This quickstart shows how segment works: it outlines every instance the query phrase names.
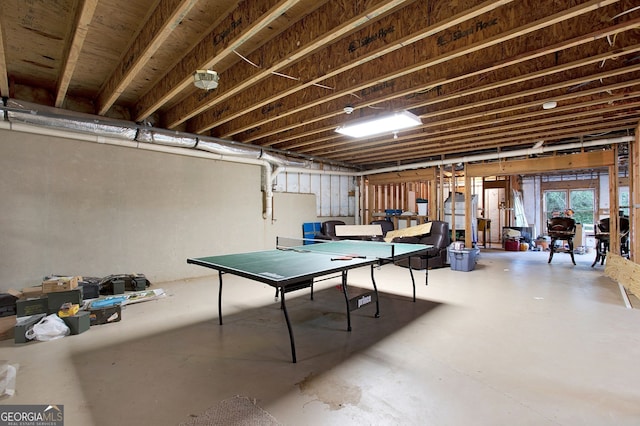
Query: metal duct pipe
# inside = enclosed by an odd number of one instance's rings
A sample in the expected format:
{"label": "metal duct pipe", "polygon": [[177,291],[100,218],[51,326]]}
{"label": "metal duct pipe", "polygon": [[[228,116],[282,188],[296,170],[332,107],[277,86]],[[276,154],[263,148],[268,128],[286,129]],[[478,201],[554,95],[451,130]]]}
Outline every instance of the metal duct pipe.
{"label": "metal duct pipe", "polygon": [[303,167],[308,166],[307,162],[293,159],[267,152],[264,148],[247,145],[221,139],[150,127],[122,120],[118,120],[78,113],[74,113],[64,110],[16,100],[8,99],[5,107],[0,106],[0,110],[4,111],[9,122],[20,123],[57,129],[65,129],[74,132],[88,133],[97,136],[111,137],[134,141],[188,149],[198,149],[228,157],[242,157],[262,160],[277,165],[288,165],[294,167]]}
{"label": "metal duct pipe", "polygon": [[6,116],[9,122],[14,123],[19,123],[58,129],[66,129],[74,132],[87,133],[109,137],[116,137],[127,140],[134,140],[137,132],[137,128],[124,127],[122,122],[91,118],[84,116],[82,118],[73,116],[56,111],[51,108],[44,114],[40,111],[32,109],[27,109],[25,104],[18,104],[10,99],[7,103]]}
{"label": "metal duct pipe", "polygon": [[198,144],[198,140],[195,136],[178,132],[164,131],[159,131],[155,129],[147,128],[139,128],[135,140],[140,142],[185,148],[195,148]]}

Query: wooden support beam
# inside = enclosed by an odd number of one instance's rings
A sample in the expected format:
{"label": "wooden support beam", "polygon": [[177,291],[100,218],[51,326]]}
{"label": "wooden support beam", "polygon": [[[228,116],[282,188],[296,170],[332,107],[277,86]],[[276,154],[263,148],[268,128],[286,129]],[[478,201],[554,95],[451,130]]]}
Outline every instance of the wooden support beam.
{"label": "wooden support beam", "polygon": [[439,181],[438,179],[439,186],[438,209],[439,214],[438,216],[438,220],[444,221],[444,203],[445,199],[444,186],[445,175],[444,174],[444,168],[439,166]]}
{"label": "wooden support beam", "polygon": [[80,2],[80,6],[76,13],[74,31],[70,44],[66,49],[66,53],[63,64],[57,84],[55,103],[55,107],[62,108],[66,97],[67,91],[73,75],[89,29],[89,26],[93,18],[95,10],[99,0],[85,0]]}
{"label": "wooden support beam", "polygon": [[[207,69],[213,67],[227,57],[234,54],[252,37],[264,30],[296,4],[300,0],[246,0],[239,3],[236,9],[221,21],[212,32],[205,37],[139,101],[135,108],[134,113],[138,120],[148,116],[191,84],[193,72],[197,69]],[[233,97],[238,95],[238,91],[233,88],[233,75],[240,74],[243,69],[249,71],[243,74],[247,76],[243,90],[256,83],[255,75],[256,68],[241,60],[232,69],[219,73],[221,82],[224,82],[225,91],[193,92],[186,100],[181,102],[171,109],[164,117],[165,126],[171,128],[200,113],[220,97]]]}
{"label": "wooden support beam", "polygon": [[[636,263],[640,263],[640,120],[635,129],[635,136],[634,141],[629,144],[630,149],[629,158],[629,163],[630,177],[629,181],[630,209],[630,234],[629,239],[630,259]],[[636,295],[640,298],[640,291]]]}
{"label": "wooden support beam", "polygon": [[433,172],[433,178],[428,181],[428,214],[429,220],[439,220],[438,211],[438,205],[439,207],[438,198],[438,179],[436,174],[436,170],[434,167]]}
{"label": "wooden support beam", "polygon": [[[214,126],[221,116],[232,117],[241,92],[246,91],[242,99],[252,104],[256,102],[256,92],[246,90],[257,84],[265,85],[278,78],[274,76],[274,72],[279,72],[332,40],[343,36],[408,0],[376,0],[371,2],[365,14],[360,7],[346,8],[335,2],[328,2],[309,14],[305,19],[292,25],[278,39],[267,43],[257,51],[250,54],[233,69],[220,74],[221,81],[225,81],[225,90],[212,93],[205,97],[198,94],[191,95],[171,109],[164,118],[167,127],[174,127],[199,114],[206,112],[204,120],[205,125],[189,125],[194,133],[201,133]],[[250,1],[246,3],[253,9],[255,5]],[[287,74],[294,78],[300,78],[299,75]],[[290,79],[279,77],[289,83]],[[315,63],[314,68],[318,67],[321,63]],[[231,45],[234,50],[239,46]],[[255,107],[262,108],[264,103]],[[214,106],[213,111],[207,111]],[[143,104],[149,103],[143,100]]]}
{"label": "wooden support beam", "polygon": [[[463,135],[455,142],[443,143],[441,148],[431,150],[431,152],[451,155],[457,152],[467,152],[471,149],[479,150],[488,147],[495,147],[496,143],[511,146],[522,141],[526,142],[540,139],[581,137],[583,130],[602,129],[603,132],[610,132],[619,129],[627,129],[630,123],[635,123],[640,117],[640,110],[630,112],[629,117],[613,120],[602,115],[583,120],[572,120],[561,115],[556,117],[555,124],[542,125],[539,120],[528,121],[525,127],[514,126],[510,133],[505,129],[504,133],[499,131],[495,134],[491,134],[489,129],[478,129],[476,134],[471,134],[466,139]],[[357,148],[344,149],[336,148],[329,151],[321,150],[303,150],[308,155],[320,156],[331,153],[334,159],[350,160],[356,151],[367,149],[367,154],[359,155],[357,160],[365,161],[369,158],[379,157],[381,152],[388,152],[388,141],[384,139],[376,142],[361,142]],[[388,160],[415,160],[415,147],[424,143],[435,144],[440,140],[445,141],[450,137],[437,137],[432,139],[428,135],[418,139],[414,139],[409,142],[399,142],[390,153],[384,157]]]}
{"label": "wooden support beam", "polygon": [[509,176],[521,174],[529,174],[568,170],[576,170],[608,167],[612,166],[616,160],[612,150],[594,152],[576,153],[569,155],[557,155],[549,157],[518,160],[503,161],[491,163],[469,164],[467,170],[471,177],[492,176]]}
{"label": "wooden support beam", "polygon": [[0,96],[7,97],[9,96],[9,84],[7,68],[7,64],[5,54],[5,48],[3,34],[4,29],[3,28],[1,20],[0,21]]}
{"label": "wooden support beam", "polygon": [[183,18],[195,4],[197,0],[160,0],[159,4],[151,15],[148,21],[131,45],[121,61],[106,82],[98,96],[97,103],[97,111],[98,115],[104,115],[120,96],[123,91],[139,73],[143,72],[144,67],[151,57],[161,47],[163,42],[169,37],[175,26],[179,25]]}
{"label": "wooden support beam", "polygon": [[614,157],[614,162],[609,168],[609,194],[610,216],[609,224],[610,230],[610,251],[615,254],[620,255],[619,214],[619,189],[618,178],[619,174],[618,159],[618,145],[614,145],[611,150]]}
{"label": "wooden support beam", "polygon": [[[288,115],[294,110],[287,101],[279,101],[290,95],[300,97],[299,90],[308,89],[313,99],[322,99],[322,102],[311,102],[317,105],[324,103],[330,98],[342,97],[378,83],[382,84],[380,64],[371,65],[371,62],[383,56],[387,56],[423,40],[430,38],[439,32],[460,24],[511,2],[512,0],[487,1],[451,16],[452,8],[438,10],[439,16],[434,17],[437,24],[425,28],[421,24],[397,26],[398,22],[424,22],[424,4],[416,2],[409,5],[363,29],[349,37],[344,37],[329,46],[297,62],[281,68],[282,72],[295,78],[295,83],[288,79],[270,79],[262,84],[261,96],[244,96],[219,103],[211,110],[192,119],[187,127],[194,133],[201,133],[215,127],[217,136],[227,137],[260,125],[270,117]],[[326,85],[331,81],[331,90],[321,89],[318,85]],[[351,71],[353,75],[343,75],[338,79],[332,78]],[[358,81],[366,81],[366,83],[353,85],[354,78]],[[233,128],[226,124],[229,120],[234,120]],[[319,15],[316,19],[325,20],[327,16]],[[402,71],[407,74],[419,69]],[[307,26],[314,21],[308,17]],[[281,106],[274,110],[276,101]],[[266,118],[264,110],[271,112]],[[254,111],[248,115],[246,111]],[[413,51],[413,46],[407,49]],[[331,39],[337,39],[332,35]]]}
{"label": "wooden support beam", "polygon": [[[560,35],[567,39],[545,43],[540,39],[541,49],[530,50],[529,44],[524,44],[511,41],[503,43],[513,55],[506,59],[495,61],[492,50],[486,49],[487,63],[470,63],[465,56],[444,60],[437,56],[429,59],[426,63],[428,72],[413,74],[401,77],[389,76],[393,81],[386,89],[379,84],[362,90],[367,92],[367,96],[357,102],[357,107],[362,108],[373,106],[381,102],[397,99],[411,99],[413,108],[426,107],[440,102],[449,91],[454,96],[479,79],[487,79],[496,78],[499,82],[498,73],[509,72],[511,68],[518,66],[518,74],[525,76],[539,68],[539,60],[556,52],[572,52],[572,48],[611,36],[617,35],[622,31],[629,31],[640,25],[640,18],[611,27],[571,36],[577,30],[574,26],[559,25],[558,31],[541,34],[535,39]],[[256,130],[248,134],[242,134],[240,139],[245,142],[251,142],[277,135],[277,144],[296,138],[304,137],[305,133],[290,132],[286,135],[281,135],[281,127],[298,128],[303,122],[305,130],[312,123],[338,115],[341,109],[337,105],[327,111],[320,111],[310,103],[289,108],[287,114],[296,112],[295,117],[279,114],[275,117],[268,117],[268,122],[259,121],[264,117],[254,120]],[[344,94],[341,87],[335,87],[333,94],[325,94],[321,99],[323,105],[333,106],[332,101],[338,102]],[[581,61],[589,61],[589,57],[575,57],[574,66]],[[261,141],[260,145],[269,145],[268,141]],[[315,133],[329,129],[317,128]],[[382,79],[379,74],[376,79]],[[318,103],[320,98],[313,102]],[[301,112],[306,107],[307,111]]]}
{"label": "wooden support beam", "polygon": [[[251,114],[246,114],[230,123],[225,122],[236,117],[218,117],[205,127],[206,115],[200,116],[191,123],[193,131],[197,133],[216,126],[216,136],[228,137],[260,127],[272,120],[296,113],[302,109],[325,104],[330,100],[347,96],[351,93],[375,89],[386,98],[397,89],[395,79],[410,75],[414,95],[417,90],[415,80],[419,70],[427,70],[459,58],[465,58],[472,54],[493,46],[503,45],[509,41],[593,11],[616,1],[602,2],[590,1],[585,3],[533,22],[531,17],[518,12],[518,4],[508,5],[504,15],[495,11],[495,16],[511,16],[499,22],[504,31],[491,37],[482,38],[476,37],[477,41],[454,50],[449,47],[438,44],[438,37],[421,38],[417,40],[415,36],[411,39],[415,46],[394,40],[401,28],[390,34],[387,45],[373,52],[368,57],[359,57],[348,63],[342,58],[328,61],[326,70],[319,70],[315,77],[309,74],[315,67],[303,60],[297,68],[292,67],[291,74],[299,77],[302,82],[295,85],[274,82],[265,92],[270,94],[254,106],[255,111]],[[333,90],[321,92],[311,89],[308,94],[302,96],[312,100],[301,106],[298,101],[295,109],[293,103],[286,100],[286,96],[323,81],[330,81]],[[282,107],[276,111],[270,111],[269,115],[262,114],[261,107],[277,101]],[[241,110],[251,110],[252,106],[245,100],[240,101],[247,104],[230,105],[228,111]],[[438,34],[448,28],[440,25],[431,32],[431,27],[425,29],[424,34]],[[349,48],[337,42],[331,51],[345,51]],[[255,135],[243,135],[239,139],[245,142],[255,140]],[[498,24],[486,30],[490,33],[496,32]],[[385,54],[385,61],[370,62]],[[429,81],[430,73],[424,72],[425,85]],[[309,59],[318,62],[326,61],[326,53],[323,58]],[[330,79],[339,72],[343,74],[340,78]],[[298,121],[307,125],[307,121],[298,117]],[[398,64],[407,64],[405,68],[398,69]],[[401,19],[405,21],[412,18],[403,15]],[[449,20],[442,19],[438,21],[447,24]],[[386,28],[381,20],[379,28]],[[415,52],[423,52],[417,58]],[[459,21],[451,19],[452,24]],[[424,56],[429,59],[420,61]],[[397,49],[391,48],[397,45]]]}
{"label": "wooden support beam", "polygon": [[[618,111],[628,109],[637,113],[638,99],[640,91],[629,91],[632,87],[640,84],[640,80],[610,86],[598,88],[607,92],[623,92],[603,99],[597,89],[575,93],[570,104],[558,107],[552,111],[539,109],[539,101],[524,103],[498,109],[494,107],[468,114],[455,114],[451,117],[424,123],[422,135],[400,136],[393,143],[399,148],[424,143],[425,138],[431,141],[450,141],[452,128],[456,129],[456,142],[468,149],[469,141],[479,138],[497,128],[499,136],[507,136],[512,130],[537,128],[564,120],[575,120],[581,118],[595,120],[602,120],[603,109],[610,111],[610,102],[617,104],[612,111]],[[349,150],[352,146],[349,141],[334,133],[335,126],[312,129],[302,133],[279,136],[281,142],[294,141],[289,143],[278,143],[278,149],[295,149],[311,155],[322,155],[322,148],[317,148],[317,141],[336,140],[330,145],[332,156],[338,150]],[[368,152],[384,144],[386,150],[390,138],[377,138],[372,141],[359,141],[358,148],[366,148]],[[451,147],[450,143],[440,145],[448,152]],[[323,138],[317,137],[318,133],[332,132]],[[458,143],[458,131],[462,135],[463,143]],[[534,110],[528,113],[521,113],[523,109]],[[573,98],[579,99],[573,103]],[[299,149],[305,146],[309,149]],[[519,125],[526,120],[526,124]],[[463,131],[469,129],[468,133]]]}
{"label": "wooden support beam", "polygon": [[473,233],[474,225],[471,218],[476,216],[472,214],[472,180],[467,171],[467,167],[468,163],[464,163],[464,168],[465,194],[465,247],[469,248],[473,246]]}
{"label": "wooden support beam", "polygon": [[437,168],[429,168],[410,170],[406,170],[395,172],[382,173],[368,176],[369,183],[371,184],[378,185],[394,183],[425,181],[432,181],[436,179],[436,172]]}

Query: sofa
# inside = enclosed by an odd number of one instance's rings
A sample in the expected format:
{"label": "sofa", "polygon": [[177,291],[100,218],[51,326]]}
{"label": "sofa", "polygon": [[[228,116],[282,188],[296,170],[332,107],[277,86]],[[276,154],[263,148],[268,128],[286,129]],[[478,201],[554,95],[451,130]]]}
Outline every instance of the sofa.
{"label": "sofa", "polygon": [[447,251],[451,242],[450,239],[449,226],[448,222],[440,221],[431,221],[431,232],[423,236],[399,237],[394,238],[392,242],[425,244],[434,246],[424,255],[403,259],[396,262],[397,265],[418,270],[444,267],[448,265],[447,258]]}

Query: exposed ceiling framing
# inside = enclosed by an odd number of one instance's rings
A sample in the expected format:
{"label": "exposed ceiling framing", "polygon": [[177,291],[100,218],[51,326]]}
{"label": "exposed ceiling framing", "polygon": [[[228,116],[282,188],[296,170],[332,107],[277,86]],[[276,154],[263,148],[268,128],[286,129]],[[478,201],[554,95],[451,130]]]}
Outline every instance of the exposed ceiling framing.
{"label": "exposed ceiling framing", "polygon": [[[560,0],[428,1],[372,0],[366,2],[302,0],[54,0],[4,0],[0,5],[0,88],[1,96],[69,110],[144,123],[152,126],[222,138],[310,158],[347,164],[363,170],[410,164],[452,157],[524,149],[542,140],[545,146],[575,141],[632,135],[640,119],[640,8],[635,0]],[[334,133],[336,127],[353,119],[406,108],[422,118],[422,127],[381,137],[355,140]],[[207,92],[193,87],[192,76],[196,69],[214,69],[220,76],[219,88]],[[543,102],[557,101],[556,109],[542,110]],[[351,115],[343,113],[346,105],[355,107]]]}

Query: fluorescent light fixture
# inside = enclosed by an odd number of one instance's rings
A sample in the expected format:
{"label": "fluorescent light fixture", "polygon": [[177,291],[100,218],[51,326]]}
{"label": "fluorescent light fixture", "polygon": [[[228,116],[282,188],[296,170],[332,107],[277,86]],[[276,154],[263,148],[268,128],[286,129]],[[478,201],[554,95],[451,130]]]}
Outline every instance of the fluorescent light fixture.
{"label": "fluorescent light fixture", "polygon": [[193,76],[194,81],[194,85],[198,88],[205,90],[211,90],[217,88],[219,80],[219,77],[216,71],[208,70],[197,70]]}
{"label": "fluorescent light fixture", "polygon": [[337,128],[336,132],[353,137],[365,137],[383,133],[394,133],[400,130],[421,125],[422,123],[419,117],[407,111],[402,111],[390,114],[354,121]]}
{"label": "fluorescent light fixture", "polygon": [[555,101],[549,101],[547,102],[546,102],[542,105],[543,109],[547,110],[555,108],[557,106],[557,102]]}

